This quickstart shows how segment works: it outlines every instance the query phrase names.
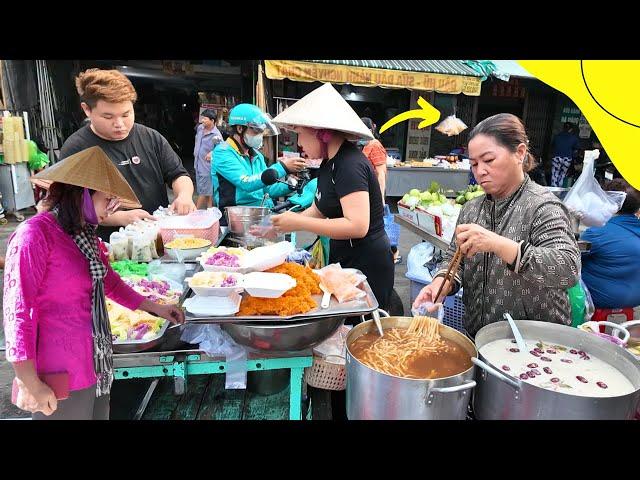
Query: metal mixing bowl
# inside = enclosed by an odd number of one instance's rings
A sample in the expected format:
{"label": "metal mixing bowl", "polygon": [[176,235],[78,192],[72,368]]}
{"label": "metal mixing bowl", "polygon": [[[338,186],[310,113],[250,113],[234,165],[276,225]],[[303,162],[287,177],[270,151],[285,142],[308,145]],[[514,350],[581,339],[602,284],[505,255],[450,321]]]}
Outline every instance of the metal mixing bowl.
{"label": "metal mixing bowl", "polygon": [[263,219],[270,214],[270,209],[265,207],[232,206],[234,207],[226,207],[225,212],[228,221],[229,231],[234,234],[240,236],[246,236],[249,232],[250,227],[252,226],[261,224]]}
{"label": "metal mixing bowl", "polygon": [[331,336],[344,322],[345,317],[328,317],[310,321],[267,323],[222,323],[221,328],[227,332],[238,344],[258,350],[269,351],[298,351],[313,347]]}

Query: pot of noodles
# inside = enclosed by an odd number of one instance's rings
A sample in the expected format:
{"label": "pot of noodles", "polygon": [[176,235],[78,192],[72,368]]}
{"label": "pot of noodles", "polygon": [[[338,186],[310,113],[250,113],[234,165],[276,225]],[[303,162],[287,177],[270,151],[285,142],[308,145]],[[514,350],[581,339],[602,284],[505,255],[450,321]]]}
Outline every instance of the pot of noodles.
{"label": "pot of noodles", "polygon": [[373,321],[363,322],[352,329],[347,337],[346,381],[346,399],[347,417],[351,420],[465,420],[472,389],[475,385],[473,364],[471,358],[477,356],[477,351],[472,341],[462,334],[428,317],[389,317],[381,319],[384,336],[380,336]]}

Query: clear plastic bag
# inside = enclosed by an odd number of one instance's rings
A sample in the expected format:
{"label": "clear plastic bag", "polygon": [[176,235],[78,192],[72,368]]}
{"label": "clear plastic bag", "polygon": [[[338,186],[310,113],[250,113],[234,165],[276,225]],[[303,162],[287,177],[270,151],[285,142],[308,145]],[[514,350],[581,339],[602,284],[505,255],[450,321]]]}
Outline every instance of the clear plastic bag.
{"label": "clear plastic bag", "polygon": [[599,156],[599,150],[585,151],[582,172],[577,180],[564,199],[564,204],[585,226],[592,227],[604,226],[613,215],[620,209],[626,198],[626,192],[605,192],[595,178],[595,161]]}
{"label": "clear plastic bag", "polygon": [[412,278],[420,279],[429,284],[432,280],[432,276],[428,267],[428,263],[433,259],[435,252],[435,247],[431,244],[427,242],[422,242],[412,247],[407,258],[407,275]]}
{"label": "clear plastic bag", "polygon": [[313,353],[321,357],[327,362],[345,366],[346,360],[346,338],[352,327],[351,326],[343,325],[330,337],[315,347],[313,349]]}
{"label": "clear plastic bag", "polygon": [[129,259],[128,250],[128,237],[124,233],[120,232],[114,232],[110,235],[109,242],[113,251],[114,258],[116,261],[127,260]]}
{"label": "clear plastic bag", "polygon": [[343,269],[339,264],[331,264],[318,271],[323,286],[325,286],[330,293],[335,296],[339,303],[343,303],[359,299],[365,297],[367,294],[356,286],[360,284],[367,278],[363,275],[359,275]]}
{"label": "clear plastic bag", "polygon": [[153,260],[150,247],[147,236],[141,233],[136,233],[136,235],[132,237],[132,248],[131,259],[132,261],[141,262],[147,263]]}
{"label": "clear plastic bag", "polygon": [[181,338],[182,341],[192,344],[196,344],[208,355],[214,357],[224,356],[227,363],[227,368],[225,384],[225,389],[246,389],[246,382],[247,368],[246,364],[247,352],[245,348],[239,345],[225,332],[221,330],[219,325],[211,324],[200,325],[194,324],[187,324],[184,328]]}
{"label": "clear plastic bag", "polygon": [[448,136],[457,135],[463,131],[468,128],[464,122],[458,118],[454,115],[449,116],[442,121],[435,129],[440,132]]}
{"label": "clear plastic bag", "polygon": [[413,316],[426,316],[430,317],[435,318],[442,324],[444,317],[444,307],[443,303],[439,303],[425,302],[416,308],[412,308],[411,311]]}

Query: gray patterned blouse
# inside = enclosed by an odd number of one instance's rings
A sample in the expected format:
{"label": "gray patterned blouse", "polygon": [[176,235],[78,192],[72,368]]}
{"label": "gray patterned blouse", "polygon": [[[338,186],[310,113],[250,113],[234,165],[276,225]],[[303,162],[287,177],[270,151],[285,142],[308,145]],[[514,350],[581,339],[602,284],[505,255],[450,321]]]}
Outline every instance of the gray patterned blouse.
{"label": "gray patterned blouse", "polygon": [[[578,282],[580,267],[580,252],[572,230],[567,209],[554,195],[531,180],[526,174],[525,179],[518,190],[508,198],[496,201],[485,195],[472,200],[465,204],[460,213],[458,224],[474,223],[520,244],[518,255],[513,264],[508,265],[493,253],[479,253],[470,259],[464,258],[456,274],[453,294],[463,285],[463,300],[465,307],[464,323],[468,334],[474,337],[481,327],[497,321],[502,321],[504,312],[510,313],[514,319],[538,320],[571,325],[571,309],[566,290]],[[436,276],[444,276],[449,262],[455,253],[456,240],[454,235]]]}

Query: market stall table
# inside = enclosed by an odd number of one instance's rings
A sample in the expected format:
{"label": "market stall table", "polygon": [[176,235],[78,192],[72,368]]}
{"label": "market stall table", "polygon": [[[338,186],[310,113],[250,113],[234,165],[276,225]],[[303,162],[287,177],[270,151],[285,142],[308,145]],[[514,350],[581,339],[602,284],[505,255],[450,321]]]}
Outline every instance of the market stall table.
{"label": "market stall table", "polygon": [[[190,375],[206,375],[225,374],[229,369],[229,363],[223,357],[212,357],[198,349],[164,352],[147,352],[114,355],[114,375],[116,380],[129,380],[145,378],[161,379],[167,377],[174,378],[174,394],[179,395],[187,394],[187,380]],[[302,381],[305,368],[312,366],[313,358],[310,350],[294,352],[280,352],[273,354],[266,352],[247,352],[246,371],[263,371],[285,369],[290,370],[289,401],[289,420],[302,420]],[[152,382],[138,410],[138,416],[141,416],[155,389],[158,382]]]}
{"label": "market stall table", "polygon": [[401,197],[413,188],[421,190],[427,189],[432,182],[436,182],[443,186],[444,190],[451,190],[454,192],[466,189],[469,183],[470,171],[463,169],[456,169],[437,167],[389,167],[387,171],[386,186],[386,195],[390,197]]}

